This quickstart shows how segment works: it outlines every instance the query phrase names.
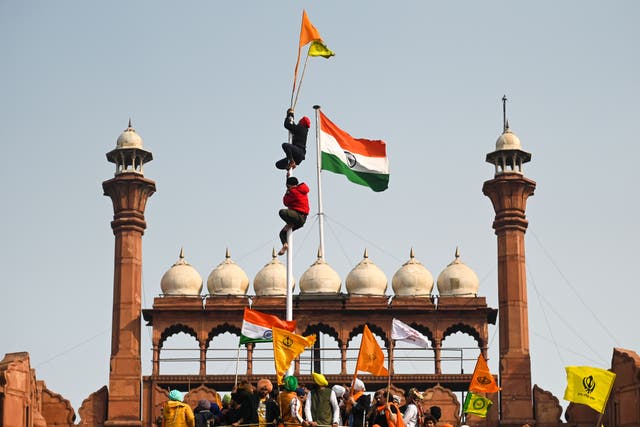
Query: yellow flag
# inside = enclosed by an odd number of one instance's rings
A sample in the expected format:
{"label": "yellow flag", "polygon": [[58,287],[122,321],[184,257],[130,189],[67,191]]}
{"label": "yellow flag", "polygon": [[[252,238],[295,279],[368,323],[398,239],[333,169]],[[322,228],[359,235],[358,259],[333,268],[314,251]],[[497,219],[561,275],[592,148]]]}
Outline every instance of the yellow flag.
{"label": "yellow flag", "polygon": [[497,384],[494,377],[491,374],[484,356],[480,352],[469,387],[469,391],[485,393],[494,393],[500,390],[500,388]]}
{"label": "yellow flag", "polygon": [[576,403],[587,405],[597,411],[603,414],[616,376],[616,374],[609,371],[593,367],[577,366],[565,367],[567,378],[567,386],[563,399]]}
{"label": "yellow flag", "polygon": [[292,361],[297,357],[308,347],[313,346],[316,340],[316,335],[302,336],[276,327],[272,327],[273,346],[274,354],[274,359],[278,384],[283,384],[283,378]]}
{"label": "yellow flag", "polygon": [[326,46],[323,42],[319,41],[313,41],[308,50],[308,55],[313,57],[317,56],[321,56],[328,59],[336,54]]}
{"label": "yellow flag", "polygon": [[384,354],[367,325],[365,324],[357,362],[356,365],[356,372],[361,371],[368,372],[374,375],[383,376],[388,376],[388,371],[384,365]]}

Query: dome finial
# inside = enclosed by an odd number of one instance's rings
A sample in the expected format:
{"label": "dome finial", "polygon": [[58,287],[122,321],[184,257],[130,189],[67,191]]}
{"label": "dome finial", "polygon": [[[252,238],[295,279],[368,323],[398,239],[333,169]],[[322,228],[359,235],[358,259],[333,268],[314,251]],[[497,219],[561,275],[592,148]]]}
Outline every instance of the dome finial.
{"label": "dome finial", "polygon": [[132,127],[132,120],[130,117],[128,123],[128,128],[131,129]]}
{"label": "dome finial", "polygon": [[508,124],[508,122],[506,116],[506,105],[507,99],[506,95],[503,95],[502,99],[503,105],[503,133],[507,131],[509,127]]}
{"label": "dome finial", "polygon": [[323,259],[323,255],[321,249],[321,247],[319,247],[317,253],[317,259],[319,260]]}
{"label": "dome finial", "polygon": [[366,258],[364,259],[368,258],[368,252],[367,248],[365,248],[363,256],[363,258]]}
{"label": "dome finial", "polygon": [[413,247],[411,247],[410,254],[410,259],[414,259],[415,257],[414,251]]}
{"label": "dome finial", "polygon": [[272,259],[277,259],[277,254],[274,247],[273,249],[272,247]]}
{"label": "dome finial", "polygon": [[460,253],[459,248],[460,247],[456,246],[455,256],[456,260],[460,258]]}
{"label": "dome finial", "polygon": [[182,261],[184,258],[184,249],[182,246],[179,254],[179,257]]}
{"label": "dome finial", "polygon": [[227,246],[225,254],[225,258],[228,259],[230,258],[230,251],[228,247]]}

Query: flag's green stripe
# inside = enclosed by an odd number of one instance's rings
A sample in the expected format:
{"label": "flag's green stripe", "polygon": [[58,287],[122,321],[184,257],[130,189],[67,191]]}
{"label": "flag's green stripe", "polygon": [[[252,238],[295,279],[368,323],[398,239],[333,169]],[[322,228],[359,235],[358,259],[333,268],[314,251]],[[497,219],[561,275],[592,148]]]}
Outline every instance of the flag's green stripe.
{"label": "flag's green stripe", "polygon": [[241,345],[249,343],[266,342],[271,342],[273,341],[269,339],[259,338],[251,338],[244,335],[241,335],[239,344]]}
{"label": "flag's green stripe", "polygon": [[378,192],[383,191],[388,188],[389,176],[388,174],[379,174],[359,172],[354,171],[351,169],[337,157],[322,151],[321,162],[321,168],[332,172],[345,175],[349,180],[357,184],[370,187],[372,190]]}

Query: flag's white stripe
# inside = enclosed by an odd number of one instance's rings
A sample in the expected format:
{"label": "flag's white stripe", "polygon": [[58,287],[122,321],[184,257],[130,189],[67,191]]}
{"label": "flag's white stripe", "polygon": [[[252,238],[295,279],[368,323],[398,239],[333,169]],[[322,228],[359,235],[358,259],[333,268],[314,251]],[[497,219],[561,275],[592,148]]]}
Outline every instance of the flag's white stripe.
{"label": "flag's white stripe", "polygon": [[256,339],[271,339],[271,329],[248,322],[244,320],[241,333],[245,336],[249,338]]}
{"label": "flag's white stripe", "polygon": [[[355,171],[360,172],[383,174],[389,174],[389,166],[387,157],[370,157],[355,153],[351,153],[356,159],[356,165],[350,168]],[[344,163],[349,165],[348,159],[343,149],[333,135],[320,130],[320,141],[321,151],[334,155],[340,159]]]}

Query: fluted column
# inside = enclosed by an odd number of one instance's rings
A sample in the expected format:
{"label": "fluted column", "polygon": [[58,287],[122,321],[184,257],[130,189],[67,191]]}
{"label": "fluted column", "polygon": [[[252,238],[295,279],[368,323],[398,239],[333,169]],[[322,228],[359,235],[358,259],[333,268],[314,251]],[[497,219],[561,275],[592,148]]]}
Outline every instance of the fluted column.
{"label": "fluted column", "polygon": [[108,420],[105,425],[114,426],[139,426],[141,422],[141,350],[140,345],[141,327],[142,238],[146,225],[144,213],[147,200],[155,191],[155,183],[136,173],[122,173],[103,183],[104,194],[110,197],[113,203],[114,218],[111,224],[115,237],[112,337],[109,384]]}
{"label": "fluted column", "polygon": [[524,236],[528,225],[525,214],[527,198],[534,193],[536,184],[519,173],[503,173],[484,183],[483,193],[491,199],[496,214],[493,227],[497,236],[499,317],[500,368],[501,401],[501,425],[520,425],[533,421],[533,409],[529,339],[525,252]]}

